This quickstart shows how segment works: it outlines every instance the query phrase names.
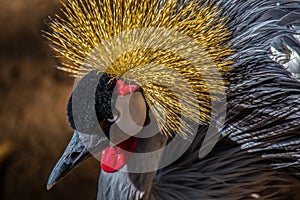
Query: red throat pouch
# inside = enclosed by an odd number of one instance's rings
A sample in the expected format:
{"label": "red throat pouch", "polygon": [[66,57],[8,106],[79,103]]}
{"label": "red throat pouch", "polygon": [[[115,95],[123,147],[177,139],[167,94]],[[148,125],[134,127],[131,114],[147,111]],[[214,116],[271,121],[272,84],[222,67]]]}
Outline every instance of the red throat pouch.
{"label": "red throat pouch", "polygon": [[125,165],[127,161],[130,157],[132,153],[135,149],[137,145],[137,138],[132,137],[115,146],[109,147],[103,150],[102,155],[101,162],[101,166],[102,170],[108,173],[113,173],[119,170]]}

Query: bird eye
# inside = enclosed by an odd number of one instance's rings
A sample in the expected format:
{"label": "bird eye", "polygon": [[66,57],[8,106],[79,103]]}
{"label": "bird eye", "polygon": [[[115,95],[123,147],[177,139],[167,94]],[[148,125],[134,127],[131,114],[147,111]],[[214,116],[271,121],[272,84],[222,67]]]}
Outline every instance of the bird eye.
{"label": "bird eye", "polygon": [[119,116],[119,115],[115,113],[112,115],[108,118],[107,117],[107,121],[112,123],[118,120]]}

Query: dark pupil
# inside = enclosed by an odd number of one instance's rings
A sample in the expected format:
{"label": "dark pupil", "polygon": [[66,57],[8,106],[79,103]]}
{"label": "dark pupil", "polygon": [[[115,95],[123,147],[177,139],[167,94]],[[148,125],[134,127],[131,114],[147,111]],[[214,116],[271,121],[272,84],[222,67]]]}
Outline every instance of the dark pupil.
{"label": "dark pupil", "polygon": [[119,113],[117,112],[113,112],[109,118],[106,120],[110,122],[115,122],[119,117]]}

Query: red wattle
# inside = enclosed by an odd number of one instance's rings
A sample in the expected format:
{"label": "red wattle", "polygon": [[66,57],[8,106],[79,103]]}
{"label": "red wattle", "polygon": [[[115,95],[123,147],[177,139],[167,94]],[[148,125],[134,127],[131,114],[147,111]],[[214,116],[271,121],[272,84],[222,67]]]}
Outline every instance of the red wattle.
{"label": "red wattle", "polygon": [[131,154],[134,150],[136,147],[137,143],[137,139],[135,138],[131,138],[113,147],[109,147],[103,150],[102,155],[101,162],[101,166],[102,170],[108,173],[113,173],[117,171],[125,165]]}
{"label": "red wattle", "polygon": [[134,92],[139,91],[139,86],[135,85],[131,84],[133,85],[128,85],[123,82],[124,81],[119,80],[118,79],[116,84],[118,89],[118,95],[121,96],[125,96],[129,94]]}

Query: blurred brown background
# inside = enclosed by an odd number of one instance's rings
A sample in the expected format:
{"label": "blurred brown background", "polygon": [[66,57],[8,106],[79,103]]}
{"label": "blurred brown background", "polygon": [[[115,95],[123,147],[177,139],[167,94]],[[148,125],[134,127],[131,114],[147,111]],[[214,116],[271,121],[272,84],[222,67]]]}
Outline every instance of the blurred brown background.
{"label": "blurred brown background", "polygon": [[65,107],[73,86],[73,78],[55,68],[58,63],[53,56],[53,52],[50,48],[47,40],[42,37],[41,29],[47,30],[47,16],[52,16],[59,11],[60,5],[57,0],[0,0],[0,20],[1,24],[0,39],[0,152],[0,199],[5,200],[24,199],[57,200],[96,199],[97,181],[99,170],[98,161],[91,159],[78,168],[50,191],[46,191],[46,182],[51,170],[71,137],[72,131],[69,127],[65,113]]}

